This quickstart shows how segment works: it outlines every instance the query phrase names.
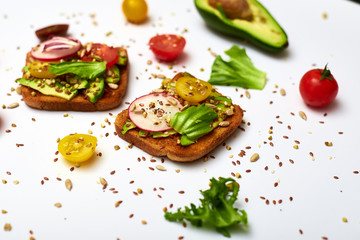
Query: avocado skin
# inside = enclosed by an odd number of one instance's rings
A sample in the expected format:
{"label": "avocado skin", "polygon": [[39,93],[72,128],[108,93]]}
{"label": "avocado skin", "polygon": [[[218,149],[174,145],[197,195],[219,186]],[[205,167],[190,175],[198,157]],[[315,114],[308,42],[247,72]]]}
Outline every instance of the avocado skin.
{"label": "avocado skin", "polygon": [[[58,97],[66,99],[66,100],[70,100],[78,94],[78,93],[77,89],[73,90],[71,88],[67,88],[63,85],[57,82],[56,82],[54,87],[50,86],[47,84],[41,79],[35,79],[31,80],[29,79],[21,78],[17,80],[16,81],[22,85],[29,87],[38,91],[45,95],[49,95]],[[66,91],[62,90],[63,91],[57,91],[55,87],[57,87],[60,89],[66,89]]]}
{"label": "avocado skin", "polygon": [[[265,42],[261,39],[254,36],[248,33],[245,29],[241,29],[234,26],[228,24],[219,18],[214,14],[202,8],[198,2],[200,0],[194,0],[196,8],[201,16],[209,27],[215,30],[224,34],[246,40],[256,46],[260,48],[269,52],[274,52],[272,53],[280,52],[287,48],[288,44],[287,36],[285,32],[279,24],[277,24],[279,29],[286,38],[286,41],[280,46],[274,46],[269,44]],[[265,7],[259,2],[255,0],[259,7],[270,17],[276,22],[275,20]]]}
{"label": "avocado skin", "polygon": [[85,90],[85,94],[89,101],[93,103],[97,102],[102,96],[104,92],[105,88],[105,82],[103,78],[101,77],[100,77],[90,82],[90,87]]}

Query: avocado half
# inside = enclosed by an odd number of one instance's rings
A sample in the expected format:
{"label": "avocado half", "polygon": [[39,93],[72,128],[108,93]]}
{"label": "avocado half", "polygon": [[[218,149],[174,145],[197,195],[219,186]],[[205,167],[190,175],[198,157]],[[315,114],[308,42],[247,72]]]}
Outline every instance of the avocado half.
{"label": "avocado half", "polygon": [[213,7],[208,2],[208,0],[194,0],[196,8],[209,27],[224,34],[240,38],[245,40],[260,48],[270,52],[279,52],[285,49],[288,45],[288,41],[287,34],[262,4],[255,0],[247,0],[253,16],[252,20],[232,19],[227,18],[224,13]]}

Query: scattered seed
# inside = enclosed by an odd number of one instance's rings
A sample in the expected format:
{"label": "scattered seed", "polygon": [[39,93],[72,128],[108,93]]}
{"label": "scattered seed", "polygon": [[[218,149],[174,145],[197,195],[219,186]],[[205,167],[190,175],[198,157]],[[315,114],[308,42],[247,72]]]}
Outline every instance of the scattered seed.
{"label": "scattered seed", "polygon": [[100,177],[100,182],[103,186],[107,186],[108,183],[107,182],[104,178]]}
{"label": "scattered seed", "polygon": [[250,92],[247,90],[245,90],[245,95],[249,100],[251,96],[250,97]]}
{"label": "scattered seed", "polygon": [[303,111],[299,111],[299,115],[302,119],[307,120],[307,116],[306,115]]}
{"label": "scattered seed", "polygon": [[230,125],[230,122],[228,121],[221,121],[219,124],[219,126],[224,127],[226,127]]}
{"label": "scattered seed", "polygon": [[146,220],[142,220],[141,222],[144,226],[145,224],[146,226],[147,222]]}
{"label": "scattered seed", "polygon": [[331,142],[325,142],[325,145],[329,147],[333,146],[333,143]]}
{"label": "scattered seed", "polygon": [[119,150],[120,148],[120,146],[119,145],[115,145],[114,148],[115,150]]}
{"label": "scattered seed", "polygon": [[62,204],[60,203],[55,203],[54,206],[58,208],[61,208],[62,206]]}
{"label": "scattered seed", "polygon": [[66,179],[65,182],[66,190],[67,188],[70,192],[72,188],[72,181],[70,179]]}
{"label": "scattered seed", "polygon": [[116,208],[119,207],[122,202],[121,200],[116,202],[115,203],[114,205]]}
{"label": "scattered seed", "polygon": [[12,227],[10,223],[5,223],[4,227],[4,231],[11,231],[12,229]]}
{"label": "scattered seed", "polygon": [[259,158],[259,154],[257,153],[255,153],[251,156],[250,161],[251,162],[256,162]]}
{"label": "scattered seed", "polygon": [[343,217],[342,220],[345,224],[346,223],[348,222],[348,219],[345,217]]}
{"label": "scattered seed", "polygon": [[164,166],[160,165],[156,165],[156,169],[160,170],[161,171],[166,171],[167,170]]}
{"label": "scattered seed", "polygon": [[286,93],[285,89],[281,88],[280,90],[280,94],[281,96],[285,96],[286,94]]}
{"label": "scattered seed", "polygon": [[21,87],[17,87],[16,89],[16,93],[20,95],[22,94],[22,92]]}
{"label": "scattered seed", "polygon": [[6,107],[9,109],[13,109],[18,107],[19,105],[19,103],[15,102],[10,104]]}

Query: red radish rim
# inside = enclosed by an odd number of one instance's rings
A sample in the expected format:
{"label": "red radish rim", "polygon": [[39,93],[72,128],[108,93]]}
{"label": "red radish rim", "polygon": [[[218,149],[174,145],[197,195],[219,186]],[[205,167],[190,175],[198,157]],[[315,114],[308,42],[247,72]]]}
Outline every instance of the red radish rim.
{"label": "red radish rim", "polygon": [[[67,37],[55,36],[54,37],[41,43],[35,47],[34,46],[31,50],[31,56],[35,59],[42,61],[53,61],[68,58],[75,55],[80,49],[82,45],[80,41],[77,39],[71,37]],[[50,49],[51,52],[45,52]]]}

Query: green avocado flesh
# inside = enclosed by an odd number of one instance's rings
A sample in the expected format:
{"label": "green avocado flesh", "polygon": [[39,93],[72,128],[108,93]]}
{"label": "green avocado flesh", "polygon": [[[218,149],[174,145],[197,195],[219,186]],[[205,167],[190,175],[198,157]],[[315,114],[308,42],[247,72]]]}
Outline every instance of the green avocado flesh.
{"label": "green avocado flesh", "polygon": [[94,103],[98,101],[100,99],[104,92],[105,86],[104,79],[101,77],[100,77],[90,82],[90,87],[85,90],[85,94],[89,100],[90,102]]}
{"label": "green avocado flesh", "polygon": [[224,34],[240,38],[248,41],[259,48],[272,52],[279,52],[285,49],[288,45],[288,39],[285,32],[263,5],[256,0],[247,0],[248,4],[253,16],[251,20],[237,19],[230,19],[226,17],[224,13],[213,7],[208,2],[208,0],[194,0],[196,8],[206,23],[209,27]]}
{"label": "green avocado flesh", "polygon": [[21,84],[22,85],[29,87],[38,91],[44,94],[44,95],[48,95],[63,98],[67,100],[70,100],[77,95],[78,91],[75,89],[68,88],[61,84],[57,82],[54,83],[54,86],[50,86],[42,79],[38,79],[30,80],[23,78],[17,80],[17,82]]}

